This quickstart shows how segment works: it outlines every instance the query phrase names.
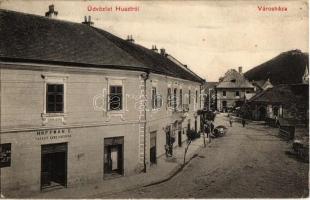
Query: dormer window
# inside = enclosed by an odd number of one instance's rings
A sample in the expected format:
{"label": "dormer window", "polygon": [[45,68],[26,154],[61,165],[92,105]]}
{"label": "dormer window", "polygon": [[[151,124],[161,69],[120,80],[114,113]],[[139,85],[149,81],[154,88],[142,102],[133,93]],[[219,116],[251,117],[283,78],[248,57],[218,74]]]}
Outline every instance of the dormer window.
{"label": "dormer window", "polygon": [[232,79],[231,82],[234,83],[236,82],[236,79]]}

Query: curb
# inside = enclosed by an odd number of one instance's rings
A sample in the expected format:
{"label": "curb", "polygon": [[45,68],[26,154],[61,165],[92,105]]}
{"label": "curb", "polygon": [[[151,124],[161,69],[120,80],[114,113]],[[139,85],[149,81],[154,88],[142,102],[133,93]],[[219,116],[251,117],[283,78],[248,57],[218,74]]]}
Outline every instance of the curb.
{"label": "curb", "polygon": [[145,184],[137,185],[118,191],[110,191],[110,192],[94,194],[86,196],[86,197],[97,198],[99,198],[95,196],[102,195],[112,195],[117,193],[129,191],[134,190],[140,188],[145,188],[151,186],[160,184],[168,181],[178,174],[190,163],[192,159],[196,158],[199,155],[197,154],[203,147],[204,146],[199,146],[194,152],[193,150],[193,155],[186,161],[184,165],[180,164],[179,164],[170,171],[167,176],[161,179],[162,180],[158,180]]}
{"label": "curb", "polygon": [[202,149],[201,145],[198,149],[193,152],[193,154],[188,161],[185,162],[183,166],[183,164],[178,164],[175,168],[171,170],[167,177],[163,178],[163,179],[146,184],[141,187],[147,187],[160,184],[166,182],[170,180],[175,176],[181,172],[191,161],[193,159],[197,157],[198,155],[197,153]]}

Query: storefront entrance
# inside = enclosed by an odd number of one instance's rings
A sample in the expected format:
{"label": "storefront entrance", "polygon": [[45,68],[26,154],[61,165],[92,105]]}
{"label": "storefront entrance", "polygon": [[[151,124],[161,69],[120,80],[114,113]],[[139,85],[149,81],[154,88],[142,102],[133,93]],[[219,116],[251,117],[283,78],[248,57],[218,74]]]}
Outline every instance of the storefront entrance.
{"label": "storefront entrance", "polygon": [[67,143],[57,143],[59,144],[54,144],[42,145],[41,148],[41,189],[45,189],[47,188],[61,186],[66,187],[67,185]]}
{"label": "storefront entrance", "polygon": [[104,172],[105,176],[114,175],[123,175],[123,148],[124,138],[122,137],[116,137],[112,138],[105,138],[104,141]]}

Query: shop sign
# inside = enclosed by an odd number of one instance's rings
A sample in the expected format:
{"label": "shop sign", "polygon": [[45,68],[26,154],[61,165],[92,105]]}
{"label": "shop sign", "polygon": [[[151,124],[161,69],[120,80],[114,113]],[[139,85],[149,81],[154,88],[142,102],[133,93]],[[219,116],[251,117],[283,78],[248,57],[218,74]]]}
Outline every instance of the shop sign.
{"label": "shop sign", "polygon": [[59,139],[70,138],[71,136],[71,130],[70,128],[66,128],[64,129],[55,129],[41,130],[36,132],[36,140],[50,140]]}

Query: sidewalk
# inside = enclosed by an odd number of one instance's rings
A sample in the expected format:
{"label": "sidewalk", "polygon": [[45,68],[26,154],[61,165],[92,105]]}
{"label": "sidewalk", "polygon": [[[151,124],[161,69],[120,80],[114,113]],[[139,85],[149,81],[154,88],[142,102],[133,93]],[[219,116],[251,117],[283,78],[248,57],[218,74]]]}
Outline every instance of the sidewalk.
{"label": "sidewalk", "polygon": [[[183,162],[184,151],[187,143],[183,143],[182,147],[178,147],[174,148],[174,159],[167,159],[165,155],[162,156],[157,159],[157,164],[149,168],[146,173],[142,173],[134,175],[121,177],[108,180],[103,180],[99,182],[91,183],[87,184],[79,185],[68,186],[67,188],[57,189],[49,191],[38,193],[30,197],[33,198],[103,198],[104,195],[116,193],[141,187],[158,183],[165,180],[170,178],[177,173],[181,169]],[[190,161],[190,160],[203,146],[203,137],[201,137],[192,142],[189,147],[186,158],[186,162]]]}

